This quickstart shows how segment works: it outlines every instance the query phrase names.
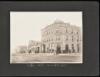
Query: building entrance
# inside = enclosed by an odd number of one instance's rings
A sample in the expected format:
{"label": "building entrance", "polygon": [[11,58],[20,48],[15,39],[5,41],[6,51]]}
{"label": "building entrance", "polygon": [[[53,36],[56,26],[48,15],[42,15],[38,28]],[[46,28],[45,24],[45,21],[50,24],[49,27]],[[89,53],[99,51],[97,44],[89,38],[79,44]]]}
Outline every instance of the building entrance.
{"label": "building entrance", "polygon": [[69,51],[67,43],[65,46],[65,53],[68,53]]}
{"label": "building entrance", "polygon": [[62,53],[61,52],[61,47],[59,46],[57,46],[56,50],[56,54]]}
{"label": "building entrance", "polygon": [[44,43],[43,46],[43,53],[45,53],[45,48],[46,48]]}

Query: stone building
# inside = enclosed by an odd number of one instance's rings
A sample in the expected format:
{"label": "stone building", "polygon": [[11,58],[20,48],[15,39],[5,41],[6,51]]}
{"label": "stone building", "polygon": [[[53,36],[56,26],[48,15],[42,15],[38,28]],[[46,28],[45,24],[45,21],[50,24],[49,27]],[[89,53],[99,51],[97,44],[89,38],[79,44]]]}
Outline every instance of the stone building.
{"label": "stone building", "polygon": [[46,52],[53,53],[51,52],[58,53],[74,53],[81,52],[82,50],[82,39],[81,34],[80,27],[78,27],[74,25],[68,24],[70,23],[65,23],[62,21],[55,21],[54,23],[49,25],[41,30],[42,34],[42,39],[41,39],[44,46],[42,47],[44,48],[43,51]]}
{"label": "stone building", "polygon": [[30,40],[28,46],[28,52],[31,53],[40,53],[42,45],[41,42],[32,40]]}
{"label": "stone building", "polygon": [[29,41],[29,43],[28,48],[29,52],[38,53],[77,53],[82,52],[82,38],[81,31],[80,27],[73,25],[72,25],[68,23],[62,22],[64,21],[57,21],[59,20],[56,21],[53,23],[47,26],[41,30],[41,36],[42,34],[41,42],[37,41],[32,41],[34,40]]}

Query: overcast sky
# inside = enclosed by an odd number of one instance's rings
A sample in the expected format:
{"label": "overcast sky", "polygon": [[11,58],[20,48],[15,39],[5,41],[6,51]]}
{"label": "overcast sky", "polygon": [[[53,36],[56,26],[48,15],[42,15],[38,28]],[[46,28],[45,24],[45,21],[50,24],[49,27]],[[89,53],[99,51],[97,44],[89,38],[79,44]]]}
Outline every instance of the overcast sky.
{"label": "overcast sky", "polygon": [[[11,42],[10,44],[11,50],[20,45],[27,45],[29,40],[33,40],[40,41],[41,39],[41,29],[48,25],[53,23],[56,20],[60,20],[70,24],[82,27],[82,14],[81,10],[80,12],[15,12],[11,11],[10,14],[10,42]],[[13,52],[12,50],[11,52]]]}

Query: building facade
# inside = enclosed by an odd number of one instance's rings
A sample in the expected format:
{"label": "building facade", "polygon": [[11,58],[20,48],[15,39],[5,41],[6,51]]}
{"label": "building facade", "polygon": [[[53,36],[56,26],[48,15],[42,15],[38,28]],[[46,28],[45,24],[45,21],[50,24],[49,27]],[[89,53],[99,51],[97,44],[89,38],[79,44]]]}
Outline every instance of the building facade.
{"label": "building facade", "polygon": [[41,53],[77,53],[82,52],[82,38],[81,31],[80,27],[78,27],[74,25],[72,25],[68,23],[62,22],[64,21],[57,21],[59,20],[56,21],[53,23],[47,26],[41,30],[42,38],[41,37],[41,42],[34,41],[30,41],[28,48],[30,52]]}
{"label": "building facade", "polygon": [[82,39],[81,34],[80,27],[78,27],[74,25],[70,25],[69,23],[65,23],[62,21],[55,21],[54,23],[49,25],[43,29],[41,30],[42,34],[42,40],[41,38],[43,45],[44,43],[45,52],[53,53],[51,52],[56,53],[74,53],[81,52],[82,50],[82,45],[81,47],[82,43]]}
{"label": "building facade", "polygon": [[32,40],[30,40],[29,43],[28,48],[28,52],[31,53],[40,53],[42,45],[41,42]]}

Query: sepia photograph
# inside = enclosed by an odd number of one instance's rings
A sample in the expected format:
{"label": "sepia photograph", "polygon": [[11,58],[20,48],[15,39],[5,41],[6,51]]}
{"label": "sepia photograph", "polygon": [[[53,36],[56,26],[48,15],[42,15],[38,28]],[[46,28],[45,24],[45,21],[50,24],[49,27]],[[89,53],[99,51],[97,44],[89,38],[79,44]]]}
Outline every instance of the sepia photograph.
{"label": "sepia photograph", "polygon": [[23,64],[32,63],[78,63],[82,64],[83,62],[83,41],[83,31],[82,33],[83,28],[82,11],[69,11],[59,12],[61,11],[53,12],[26,12],[14,11],[10,11],[10,64],[25,63]]}
{"label": "sepia photograph", "polygon": [[0,76],[98,76],[99,74],[99,3],[96,1],[20,1],[4,1],[0,2]]}

